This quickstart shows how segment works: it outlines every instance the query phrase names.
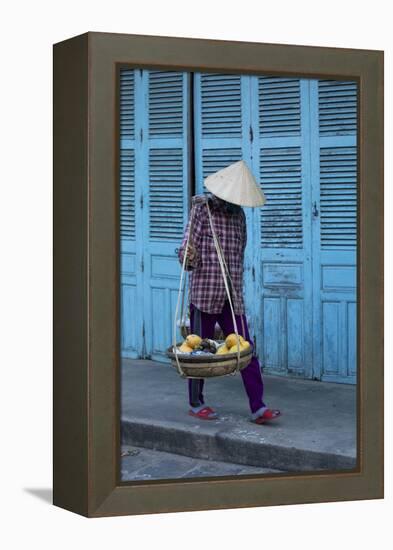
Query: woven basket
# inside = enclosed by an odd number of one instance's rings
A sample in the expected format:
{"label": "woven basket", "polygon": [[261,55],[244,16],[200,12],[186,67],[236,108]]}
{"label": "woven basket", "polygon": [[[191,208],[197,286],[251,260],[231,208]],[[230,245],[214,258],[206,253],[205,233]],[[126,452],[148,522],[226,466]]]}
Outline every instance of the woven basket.
{"label": "woven basket", "polygon": [[[179,353],[177,354],[180,365],[185,377],[190,378],[207,378],[233,374],[238,370],[245,368],[251,361],[253,350],[251,344],[248,348],[240,352],[239,366],[237,369],[237,352],[223,355],[210,354],[202,355],[191,355],[187,353]],[[175,356],[172,345],[167,348],[167,355],[171,360],[171,365],[178,370]],[[182,345],[179,342],[178,346]]]}

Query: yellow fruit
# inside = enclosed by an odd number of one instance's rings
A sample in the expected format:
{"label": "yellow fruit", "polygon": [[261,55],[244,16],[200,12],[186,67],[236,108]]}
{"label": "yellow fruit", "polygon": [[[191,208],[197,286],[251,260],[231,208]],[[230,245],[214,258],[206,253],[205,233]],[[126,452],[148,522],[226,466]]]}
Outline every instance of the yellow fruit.
{"label": "yellow fruit", "polygon": [[[238,349],[237,350],[237,346],[236,344],[229,349],[229,353],[237,353]],[[239,345],[239,346],[239,350],[241,353],[242,349],[241,345]]]}
{"label": "yellow fruit", "polygon": [[192,348],[185,343],[187,342],[185,342],[179,347],[180,352],[185,353],[189,353],[193,351],[193,348]]}
{"label": "yellow fruit", "polygon": [[226,345],[223,345],[219,347],[216,353],[216,355],[226,354],[230,352],[229,351]]}
{"label": "yellow fruit", "polygon": [[[250,343],[248,341],[244,341],[240,343],[239,347],[241,352],[246,349],[250,347]],[[230,348],[229,353],[237,353],[237,346],[236,344]]]}
{"label": "yellow fruit", "polygon": [[199,346],[200,345],[202,340],[201,337],[195,334],[191,334],[187,336],[186,339],[185,343],[190,347],[194,349],[194,348]]}
{"label": "yellow fruit", "polygon": [[[235,345],[237,344],[237,337],[235,333],[233,333],[228,335],[225,341],[225,343],[228,349],[229,349]],[[240,335],[239,338],[240,343],[242,338]]]}

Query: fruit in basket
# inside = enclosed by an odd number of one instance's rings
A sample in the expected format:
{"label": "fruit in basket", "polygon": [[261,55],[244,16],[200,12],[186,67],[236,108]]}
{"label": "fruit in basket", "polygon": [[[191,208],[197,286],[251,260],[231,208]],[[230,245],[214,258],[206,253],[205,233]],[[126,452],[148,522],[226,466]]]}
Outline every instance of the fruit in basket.
{"label": "fruit in basket", "polygon": [[[235,333],[232,333],[228,335],[225,340],[225,343],[228,349],[232,348],[235,345],[237,345],[237,337]],[[240,335],[239,334],[239,339],[240,343],[244,342],[244,338]]]}
{"label": "fruit in basket", "polygon": [[202,338],[199,336],[195,334],[189,334],[186,338],[185,343],[190,347],[193,349],[198,348],[200,345],[202,341]]}
{"label": "fruit in basket", "polygon": [[[229,353],[237,353],[238,349],[236,344],[229,349]],[[241,352],[242,350],[241,343],[239,346],[239,351]]]}
{"label": "fruit in basket", "polygon": [[193,351],[193,348],[189,347],[186,342],[182,342],[184,343],[179,347],[179,351],[183,353],[189,353]]}
{"label": "fruit in basket", "polygon": [[[241,352],[250,347],[250,343],[249,342],[244,340],[243,342],[240,342],[239,347],[239,351]],[[238,350],[237,345],[236,343],[234,346],[233,346],[229,349],[229,353],[237,353]]]}
{"label": "fruit in basket", "polygon": [[229,351],[226,345],[224,344],[218,348],[216,353],[217,355],[221,355],[229,353]]}
{"label": "fruit in basket", "polygon": [[197,349],[208,353],[212,353],[215,354],[217,349],[216,344],[213,340],[206,338],[202,340],[197,348]]}

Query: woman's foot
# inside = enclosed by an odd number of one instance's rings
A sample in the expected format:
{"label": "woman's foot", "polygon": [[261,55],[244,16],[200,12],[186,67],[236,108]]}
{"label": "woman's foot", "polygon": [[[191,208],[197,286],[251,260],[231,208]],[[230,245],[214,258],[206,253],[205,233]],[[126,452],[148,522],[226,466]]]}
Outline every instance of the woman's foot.
{"label": "woman's foot", "polygon": [[194,416],[201,419],[208,420],[212,420],[217,418],[218,416],[216,412],[210,407],[203,405],[198,406],[200,407],[192,407],[189,411],[189,415]]}
{"label": "woman's foot", "polygon": [[280,410],[274,409],[264,408],[264,409],[259,412],[259,411],[255,414],[254,414],[251,421],[257,424],[263,424],[279,417],[281,414]]}

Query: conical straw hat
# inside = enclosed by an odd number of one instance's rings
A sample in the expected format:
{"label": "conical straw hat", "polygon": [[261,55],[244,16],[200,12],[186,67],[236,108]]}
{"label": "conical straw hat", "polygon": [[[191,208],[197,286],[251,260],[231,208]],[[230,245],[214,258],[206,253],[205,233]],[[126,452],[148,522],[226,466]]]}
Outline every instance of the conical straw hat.
{"label": "conical straw hat", "polygon": [[265,195],[259,186],[244,160],[240,160],[208,176],[204,182],[207,189],[216,196],[228,202],[243,206],[255,207],[264,205],[266,201]]}

